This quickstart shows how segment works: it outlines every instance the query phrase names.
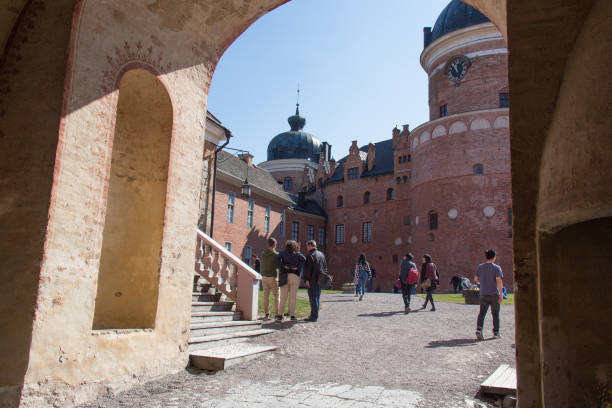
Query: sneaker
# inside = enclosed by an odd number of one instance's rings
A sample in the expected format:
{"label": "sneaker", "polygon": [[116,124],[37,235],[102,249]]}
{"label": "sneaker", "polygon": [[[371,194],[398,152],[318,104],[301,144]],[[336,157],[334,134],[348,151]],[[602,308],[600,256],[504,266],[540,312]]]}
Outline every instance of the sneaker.
{"label": "sneaker", "polygon": [[410,307],[406,306],[405,309],[405,314],[408,314],[410,311]]}
{"label": "sneaker", "polygon": [[318,320],[316,319],[311,316],[309,317],[304,319],[304,321],[309,322],[315,322]]}
{"label": "sneaker", "polygon": [[484,339],[483,335],[481,331],[476,331],[475,333],[477,340],[484,340]]}
{"label": "sneaker", "polygon": [[297,321],[296,317],[295,316],[291,316],[290,319],[290,321]]}
{"label": "sneaker", "polygon": [[430,309],[430,311],[435,312],[436,310],[435,306],[434,308]]}
{"label": "sneaker", "polygon": [[283,316],[281,315],[277,315],[275,318],[275,319],[277,322],[281,322],[283,320]]}
{"label": "sneaker", "polygon": [[263,318],[264,321],[266,321],[270,320],[269,314],[266,314]]}
{"label": "sneaker", "polygon": [[497,339],[501,339],[503,337],[498,333],[494,333],[493,338]]}
{"label": "sneaker", "polygon": [[360,294],[359,299],[359,301],[362,301],[363,297],[363,294]]}
{"label": "sneaker", "polygon": [[424,305],[420,308],[421,310],[426,309],[426,305]]}

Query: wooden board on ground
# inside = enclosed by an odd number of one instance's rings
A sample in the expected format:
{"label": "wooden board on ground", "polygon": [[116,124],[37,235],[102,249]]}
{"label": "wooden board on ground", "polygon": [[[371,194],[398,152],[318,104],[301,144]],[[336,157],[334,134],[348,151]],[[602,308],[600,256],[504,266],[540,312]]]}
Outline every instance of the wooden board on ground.
{"label": "wooden board on ground", "polygon": [[516,370],[508,365],[506,364],[502,364],[481,384],[480,389],[482,393],[501,395],[516,395],[517,382],[516,377]]}

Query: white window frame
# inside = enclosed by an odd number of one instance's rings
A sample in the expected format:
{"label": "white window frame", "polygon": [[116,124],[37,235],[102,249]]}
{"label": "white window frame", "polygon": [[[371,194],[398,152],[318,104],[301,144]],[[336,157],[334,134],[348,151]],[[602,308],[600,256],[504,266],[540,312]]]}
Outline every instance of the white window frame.
{"label": "white window frame", "polygon": [[250,199],[248,200],[247,219],[247,227],[249,228],[253,228],[254,224],[254,210],[255,204],[254,199]]}
{"label": "white window frame", "polygon": [[299,242],[299,222],[295,221],[292,222],[291,235],[291,239],[297,242]]}
{"label": "white window frame", "polygon": [[233,192],[229,192],[228,195],[227,213],[226,218],[226,222],[231,223],[235,222],[234,221],[234,217],[235,199],[235,193]]}
{"label": "white window frame", "polygon": [[345,242],[345,225],[343,224],[336,224],[335,229],[335,243],[338,244],[344,244]]}
{"label": "white window frame", "polygon": [[267,233],[271,232],[270,231],[270,222],[271,212],[271,208],[268,204],[265,209],[264,228],[264,232]]}

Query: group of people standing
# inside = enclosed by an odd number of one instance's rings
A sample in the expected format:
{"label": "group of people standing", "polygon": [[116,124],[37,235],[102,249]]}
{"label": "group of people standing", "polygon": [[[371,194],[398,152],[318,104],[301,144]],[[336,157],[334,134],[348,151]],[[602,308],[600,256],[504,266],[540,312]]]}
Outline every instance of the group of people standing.
{"label": "group of people standing", "polygon": [[430,302],[431,304],[431,312],[436,310],[432,293],[433,293],[439,284],[439,276],[436,265],[432,261],[431,255],[424,254],[420,272],[413,261],[414,257],[411,253],[407,253],[404,257],[400,265],[399,279],[401,284],[402,296],[405,308],[404,311],[407,315],[410,311],[411,296],[419,283],[426,292],[426,297],[421,309],[425,309]]}
{"label": "group of people standing", "polygon": [[327,266],[324,254],[317,249],[317,243],[313,240],[307,241],[307,255],[302,254],[299,250],[299,245],[296,241],[288,240],[285,245],[285,250],[279,253],[276,249],[277,241],[273,238],[269,238],[267,242],[268,246],[261,254],[260,269],[262,280],[264,302],[264,320],[270,319],[270,294],[273,299],[272,310],[277,321],[282,321],[287,301],[289,301],[289,315],[291,321],[296,321],[295,312],[297,294],[301,278],[303,279],[308,290],[311,311],[309,317],[304,320],[316,322],[318,318],[321,288],[326,282]]}

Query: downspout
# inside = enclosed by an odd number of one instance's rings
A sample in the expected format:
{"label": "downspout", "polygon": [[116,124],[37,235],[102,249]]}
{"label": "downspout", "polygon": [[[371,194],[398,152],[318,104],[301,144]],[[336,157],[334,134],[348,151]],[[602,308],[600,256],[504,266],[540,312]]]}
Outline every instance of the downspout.
{"label": "downspout", "polygon": [[232,136],[231,132],[228,128],[223,127],[225,133],[226,139],[225,143],[215,149],[214,156],[213,182],[212,191],[211,217],[210,226],[210,237],[213,238],[214,222],[215,204],[216,186],[217,164],[217,156],[219,151],[220,151],[228,145]]}

